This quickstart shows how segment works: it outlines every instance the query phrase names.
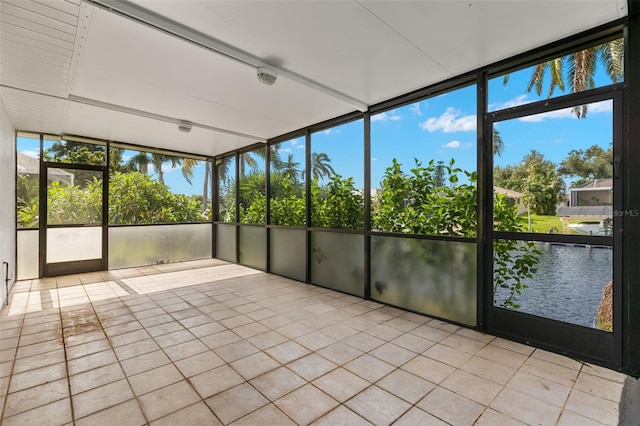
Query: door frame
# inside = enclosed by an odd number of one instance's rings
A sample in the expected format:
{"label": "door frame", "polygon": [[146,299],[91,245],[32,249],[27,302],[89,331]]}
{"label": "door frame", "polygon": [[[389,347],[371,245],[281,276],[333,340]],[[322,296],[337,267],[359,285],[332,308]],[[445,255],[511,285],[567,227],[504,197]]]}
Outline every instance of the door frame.
{"label": "door frame", "polygon": [[[621,156],[623,149],[623,86],[618,84],[603,88],[519,106],[485,114],[483,130],[484,146],[487,153],[485,157],[486,177],[483,194],[483,202],[487,208],[483,230],[486,237],[484,243],[485,255],[483,276],[484,322],[487,332],[570,356],[574,356],[616,369],[622,368],[623,327],[622,226],[623,217],[614,213],[623,209],[623,195]],[[612,237],[505,232],[493,230],[493,158],[491,146],[493,123],[610,99],[613,104],[612,124],[613,134],[613,218]],[[504,239],[541,242],[561,242],[577,244],[601,244],[613,247],[613,332],[590,328],[493,306],[493,241],[497,239]]]}
{"label": "door frame", "polygon": [[[39,223],[39,276],[48,277],[105,270],[108,264],[108,216],[108,166],[99,166],[59,162],[51,162],[41,161],[40,166],[39,214],[41,219]],[[100,172],[102,180],[102,219],[101,224],[88,226],[101,228],[101,258],[53,263],[47,263],[47,230],[52,227],[80,227],[86,225],[61,225],[49,226],[47,221],[48,217],[48,170],[52,168],[82,170]]]}

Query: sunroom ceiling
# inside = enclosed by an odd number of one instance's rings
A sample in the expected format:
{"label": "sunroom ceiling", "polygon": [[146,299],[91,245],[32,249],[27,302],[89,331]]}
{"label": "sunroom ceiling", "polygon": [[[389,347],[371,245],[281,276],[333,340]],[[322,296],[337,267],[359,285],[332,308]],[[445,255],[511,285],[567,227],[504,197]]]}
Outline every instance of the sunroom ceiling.
{"label": "sunroom ceiling", "polygon": [[[78,0],[1,0],[0,79],[2,97],[15,129],[80,135],[208,155],[221,154],[392,98],[627,15],[627,0],[561,1],[344,1],[99,1],[86,3]],[[256,79],[256,65],[268,65],[280,73],[274,86],[263,85]],[[178,132],[176,121],[185,120],[194,123],[191,133]],[[236,60],[210,50],[213,45],[236,55]],[[205,48],[183,39],[195,37]],[[120,13],[97,6],[106,4]]]}

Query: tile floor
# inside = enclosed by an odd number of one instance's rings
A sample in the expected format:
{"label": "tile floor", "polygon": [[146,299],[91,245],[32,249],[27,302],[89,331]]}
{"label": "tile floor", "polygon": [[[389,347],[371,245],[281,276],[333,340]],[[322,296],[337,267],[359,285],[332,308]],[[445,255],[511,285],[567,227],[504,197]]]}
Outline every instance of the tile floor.
{"label": "tile floor", "polygon": [[212,425],[367,424],[424,425],[509,425],[532,424],[585,425],[616,424],[624,375],[533,348],[351,296],[216,260],[208,260],[18,282],[12,289],[11,302],[0,314],[0,400],[3,425]]}

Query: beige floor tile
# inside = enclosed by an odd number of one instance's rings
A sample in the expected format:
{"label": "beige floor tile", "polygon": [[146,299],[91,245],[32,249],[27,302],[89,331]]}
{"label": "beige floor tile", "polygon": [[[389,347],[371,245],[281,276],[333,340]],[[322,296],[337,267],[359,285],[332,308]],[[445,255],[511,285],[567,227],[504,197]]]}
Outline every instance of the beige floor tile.
{"label": "beige floor tile", "polygon": [[582,367],[582,363],[570,358],[540,349],[535,349],[531,356],[533,358],[539,359],[562,366],[568,368],[579,371]]}
{"label": "beige floor tile", "polygon": [[105,339],[107,337],[101,329],[97,331],[92,331],[85,333],[68,336],[64,336],[65,347],[68,348],[73,347],[73,346],[90,342],[97,340]]}
{"label": "beige floor tile", "polygon": [[139,396],[183,380],[183,376],[173,364],[168,364],[161,367],[146,371],[142,373],[128,377],[129,382],[136,396]]}
{"label": "beige floor tile", "polygon": [[473,355],[479,351],[486,346],[486,343],[463,336],[457,333],[452,334],[439,342],[441,344]]}
{"label": "beige floor tile", "polygon": [[442,344],[436,344],[425,351],[422,355],[455,367],[459,367],[471,358],[472,355],[470,353],[449,347]]}
{"label": "beige floor tile", "polygon": [[340,341],[364,352],[368,352],[384,344],[385,340],[380,339],[364,332],[361,332],[350,336]]}
{"label": "beige floor tile", "polygon": [[295,339],[294,340],[308,349],[314,351],[316,351],[327,346],[336,342],[336,339],[326,335],[319,331],[317,331],[301,336]]}
{"label": "beige floor tile", "polygon": [[285,364],[300,358],[310,353],[310,351],[304,347],[293,341],[288,341],[283,343],[265,350],[265,352],[282,364]]}
{"label": "beige floor tile", "polygon": [[559,420],[556,426],[601,426],[604,424],[596,421],[580,415],[567,410],[564,410],[561,415]]}
{"label": "beige floor tile", "polygon": [[422,353],[431,347],[436,344],[435,342],[418,336],[410,333],[406,333],[394,339],[389,343],[391,343],[419,354]]}
{"label": "beige floor tile", "polygon": [[67,361],[68,374],[73,375],[96,368],[111,364],[117,362],[117,359],[113,350],[108,350]]}
{"label": "beige floor tile", "polygon": [[581,372],[579,375],[575,384],[574,389],[615,402],[619,402],[622,394],[623,384],[618,382],[595,376]]}
{"label": "beige floor tile", "polygon": [[502,348],[494,345],[495,340],[476,353],[476,355],[491,361],[500,360],[500,364],[513,368],[520,368],[527,359],[526,355]]}
{"label": "beige floor tile", "polygon": [[363,353],[362,351],[340,342],[336,342],[336,343],[329,345],[316,352],[331,361],[339,365],[342,365],[362,355]]}
{"label": "beige floor tile", "polygon": [[233,343],[240,342],[242,339],[237,335],[230,330],[226,330],[221,332],[213,334],[200,338],[200,341],[204,343],[208,347],[213,350]]}
{"label": "beige floor tile", "polygon": [[481,357],[473,356],[459,368],[460,369],[492,381],[501,385],[505,385],[517,370],[514,368],[499,364]]}
{"label": "beige floor tile", "polygon": [[131,332],[140,330],[144,327],[137,321],[134,321],[126,323],[107,328],[104,329],[105,334],[110,338],[123,334]]}
{"label": "beige floor tile", "polygon": [[132,343],[114,348],[114,351],[119,360],[122,361],[142,355],[152,352],[158,351],[161,349],[153,339],[148,339],[138,342]]}
{"label": "beige floor tile", "polygon": [[438,342],[449,336],[451,333],[447,331],[438,329],[430,326],[429,324],[425,324],[410,331],[410,333],[426,339],[430,340],[434,342]]}
{"label": "beige floor tile", "polygon": [[235,361],[230,364],[235,370],[247,380],[250,380],[256,377],[281,366],[279,363],[268,355],[263,352],[259,352]]}
{"label": "beige floor tile", "polygon": [[121,380],[116,382],[110,383],[100,387],[72,396],[74,416],[76,418],[81,418],[88,415],[113,406],[133,398],[134,396],[126,380]]}
{"label": "beige floor tile", "polygon": [[[528,373],[547,379],[571,388],[575,384],[578,375],[578,371],[536,358],[530,358],[522,365],[521,370]],[[501,358],[495,358],[502,360]]]}
{"label": "beige floor tile", "polygon": [[339,405],[337,401],[327,395],[311,384],[308,384],[295,390],[276,401],[274,404],[298,424],[308,424],[312,422],[333,409]]}
{"label": "beige floor tile", "polygon": [[170,363],[170,359],[161,351],[154,351],[121,361],[121,365],[127,376],[131,376]]}
{"label": "beige floor tile", "polygon": [[312,384],[320,389],[338,401],[343,403],[369,386],[369,382],[342,368],[338,368],[313,381]]}
{"label": "beige floor tile", "polygon": [[500,338],[494,338],[491,342],[492,345],[528,356],[534,352],[535,348],[530,346],[515,342]]}
{"label": "beige floor tile", "polygon": [[182,359],[179,361],[175,362],[176,367],[187,377],[190,377],[212,369],[224,364],[224,361],[211,351],[207,351],[187,358]]}
{"label": "beige floor tile", "polygon": [[584,373],[599,377],[619,383],[623,384],[627,377],[625,374],[615,371],[607,369],[603,367],[596,366],[588,364],[584,364],[580,373]]}
{"label": "beige floor tile", "polygon": [[417,405],[421,409],[446,422],[455,425],[472,425],[477,420],[484,410],[484,406],[446,389],[438,387],[423,398]]}
{"label": "beige floor tile", "polygon": [[464,328],[460,328],[455,334],[470,338],[487,344],[491,342],[497,338],[491,335],[475,331],[475,330]]}
{"label": "beige floor tile", "polygon": [[289,339],[278,333],[270,329],[269,331],[250,337],[246,340],[250,343],[262,350],[264,350],[288,341]]}
{"label": "beige floor tile", "polygon": [[264,333],[270,330],[269,328],[257,322],[254,322],[233,328],[234,333],[238,334],[241,337],[245,339],[254,336]]}
{"label": "beige floor tile", "polygon": [[[526,426],[525,424],[513,418],[501,413],[491,409],[487,409],[480,417],[475,424],[477,426]],[[574,426],[583,425],[580,423],[576,423],[572,425]]]}
{"label": "beige floor tile", "polygon": [[507,388],[513,389],[541,400],[561,407],[563,406],[571,390],[570,388],[552,381],[533,375],[523,371],[518,371],[507,385]]}
{"label": "beige floor tile", "polygon": [[165,348],[196,339],[188,330],[180,330],[174,332],[154,337],[154,340],[163,348]]}
{"label": "beige floor tile", "polygon": [[2,424],[6,426],[22,426],[44,424],[57,425],[72,424],[72,417],[70,399],[66,398],[55,402],[41,406],[13,416],[2,419]]}
{"label": "beige floor tile", "polygon": [[[60,329],[54,329],[31,334],[27,335],[22,335],[20,338],[20,346],[23,347],[36,344],[55,340],[59,341],[62,335]],[[17,346],[13,346],[14,349]]]}
{"label": "beige floor tile", "polygon": [[551,404],[509,388],[504,388],[491,404],[490,407],[495,410],[506,415],[528,424],[545,425],[554,425],[557,421],[561,412],[561,408],[555,405]]}
{"label": "beige floor tile", "polygon": [[248,383],[243,384],[227,390],[208,399],[205,402],[217,417],[225,424],[230,423],[270,403],[264,396],[257,391]]}
{"label": "beige floor tile", "polygon": [[368,354],[365,354],[360,357],[344,365],[344,368],[372,383],[380,379],[388,374],[396,368],[394,366]]}
{"label": "beige floor tile", "polygon": [[44,384],[40,386],[30,388],[17,392],[11,393],[6,396],[6,403],[4,415],[8,417],[20,413],[69,397],[68,380],[64,379]]}
{"label": "beige floor tile", "polygon": [[461,370],[456,370],[439,385],[471,400],[487,406],[501,390],[502,386],[483,378],[474,375]]}
{"label": "beige floor tile", "polygon": [[400,369],[398,369],[386,376],[376,383],[377,386],[399,397],[412,404],[414,404],[429,392],[436,387],[434,384],[415,375],[409,373]]}
{"label": "beige floor tile", "polygon": [[286,368],[281,367],[260,376],[250,381],[251,384],[271,401],[274,401],[294,390],[306,384],[306,381]]}
{"label": "beige floor tile", "polygon": [[108,365],[90,370],[85,372],[74,375],[69,378],[71,393],[75,395],[119,380],[125,379],[125,376],[119,364],[117,363],[113,363]]}
{"label": "beige floor tile", "polygon": [[295,425],[295,423],[273,404],[269,404],[247,415],[232,423],[235,426],[260,426],[271,425],[284,426]]}
{"label": "beige floor tile", "polygon": [[597,421],[604,424],[611,425],[617,424],[619,415],[618,407],[618,403],[614,402],[573,389],[566,404],[565,409]]}
{"label": "beige floor tile", "polygon": [[227,365],[223,365],[189,378],[192,385],[203,399],[208,398],[232,387],[239,385],[245,381],[237,372]]}
{"label": "beige floor tile", "polygon": [[180,331],[186,329],[182,325],[176,322],[168,322],[148,327],[146,327],[146,331],[151,335],[149,336],[156,337],[175,332]]}
{"label": "beige floor tile", "polygon": [[416,407],[414,407],[400,417],[394,424],[394,426],[413,426],[417,425],[432,426],[444,426],[448,425],[448,424],[435,417],[424,411]]}
{"label": "beige floor tile", "polygon": [[375,424],[390,424],[400,417],[411,408],[411,405],[397,397],[375,386],[368,388],[345,403],[346,406],[371,422]]}
{"label": "beige floor tile", "polygon": [[218,426],[222,424],[215,416],[207,405],[202,401],[187,407],[152,422],[151,426],[197,425]]}
{"label": "beige floor tile", "polygon": [[214,351],[218,356],[224,360],[229,363],[253,354],[259,352],[259,349],[244,340],[240,340],[240,341],[216,348]]}
{"label": "beige floor tile", "polygon": [[417,354],[409,350],[403,348],[392,343],[387,343],[371,351],[370,354],[374,356],[379,359],[398,367],[404,364],[410,360],[417,356]]}
{"label": "beige floor tile", "polygon": [[333,426],[337,425],[354,426],[363,426],[372,425],[372,424],[359,415],[345,407],[343,404],[312,423],[313,426]]}
{"label": "beige floor tile", "polygon": [[311,381],[320,376],[338,367],[338,365],[315,353],[313,353],[288,364],[287,367],[294,372],[308,381]]}
{"label": "beige floor tile", "polygon": [[141,426],[146,424],[146,421],[136,399],[130,399],[130,400],[94,413],[80,419],[76,419],[75,426],[103,426],[122,425]]}
{"label": "beige floor tile", "polygon": [[431,382],[437,384],[441,382],[452,373],[456,370],[449,365],[440,362],[424,356],[417,356],[401,367],[402,369]]}
{"label": "beige floor tile", "polygon": [[229,329],[231,329],[255,322],[247,316],[243,315],[236,315],[231,317],[219,320],[219,323]]}
{"label": "beige floor tile", "polygon": [[168,414],[178,411],[199,401],[198,395],[186,381],[181,381],[146,394],[139,397],[139,401],[146,418],[150,421],[158,419]]}
{"label": "beige floor tile", "polygon": [[22,358],[15,361],[13,368],[13,374],[20,373],[31,370],[62,362],[65,362],[65,353],[64,349],[61,349],[30,357]]}
{"label": "beige floor tile", "polygon": [[165,352],[170,358],[173,362],[204,352],[209,351],[208,347],[198,340],[192,340],[172,346],[168,347],[164,349]]}
{"label": "beige floor tile", "polygon": [[60,338],[30,345],[26,346],[22,346],[18,347],[16,354],[16,360],[24,357],[29,357],[53,351],[60,349],[63,345],[62,339],[60,335]]}

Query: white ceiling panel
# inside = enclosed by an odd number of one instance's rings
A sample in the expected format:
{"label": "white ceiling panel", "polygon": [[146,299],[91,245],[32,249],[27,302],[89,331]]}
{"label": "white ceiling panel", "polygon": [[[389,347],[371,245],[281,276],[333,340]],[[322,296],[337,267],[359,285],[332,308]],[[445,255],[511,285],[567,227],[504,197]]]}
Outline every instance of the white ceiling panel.
{"label": "white ceiling panel", "polygon": [[267,86],[258,82],[255,69],[231,60],[124,18],[99,10],[94,14],[81,61],[70,92],[74,95],[151,112],[179,119],[183,118],[198,123],[267,138],[350,111],[350,105],[281,77],[274,86]]}
{"label": "white ceiling panel", "polygon": [[58,134],[62,132],[62,124],[64,112],[64,106],[65,100],[49,96],[7,88],[1,88],[0,92],[7,109],[13,125],[16,130],[30,131],[36,129],[37,131]]}
{"label": "white ceiling panel", "polygon": [[245,146],[255,144],[256,140],[249,139],[195,127],[188,133],[180,132],[175,124],[74,102],[66,101],[64,109],[65,118],[64,133],[135,144],[151,147],[178,151],[202,155],[215,156],[235,149],[239,146]]}
{"label": "white ceiling panel", "polygon": [[[554,1],[516,0],[317,1],[275,1],[103,0],[111,7],[136,19],[131,19],[106,9],[79,0],[0,0],[0,88],[14,125],[21,130],[73,134],[208,155],[216,155],[372,105],[626,16],[627,0]],[[271,65],[280,75],[271,87],[257,82],[256,66]],[[175,121],[186,120],[195,123],[191,133],[178,133]],[[212,51],[221,47],[236,59]],[[205,48],[186,41],[175,34],[200,42]]]}

